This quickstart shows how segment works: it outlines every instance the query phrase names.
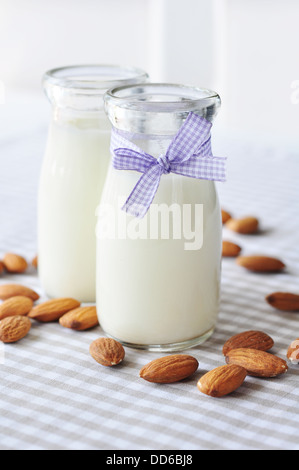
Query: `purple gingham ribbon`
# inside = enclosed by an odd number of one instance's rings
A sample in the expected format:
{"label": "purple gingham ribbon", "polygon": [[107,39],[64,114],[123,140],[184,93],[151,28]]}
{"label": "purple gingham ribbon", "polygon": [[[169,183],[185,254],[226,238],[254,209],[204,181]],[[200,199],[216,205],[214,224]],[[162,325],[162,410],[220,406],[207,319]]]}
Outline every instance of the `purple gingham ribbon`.
{"label": "purple gingham ribbon", "polygon": [[210,130],[212,125],[209,121],[191,112],[182,126],[170,144],[165,154],[159,157],[158,159],[148,154],[124,137],[121,132],[114,129],[112,133],[111,146],[113,156],[112,164],[115,169],[122,170],[132,170],[143,173],[128,198],[122,209],[126,212],[138,218],[143,218],[147,212],[154,198],[159,186],[162,175],[173,173],[199,179],[219,181],[225,181],[225,158],[212,156]]}

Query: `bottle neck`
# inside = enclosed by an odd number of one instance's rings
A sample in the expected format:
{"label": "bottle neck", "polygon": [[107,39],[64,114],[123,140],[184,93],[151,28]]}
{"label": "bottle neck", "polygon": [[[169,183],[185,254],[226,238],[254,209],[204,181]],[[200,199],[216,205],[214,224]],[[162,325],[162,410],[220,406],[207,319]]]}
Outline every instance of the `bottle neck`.
{"label": "bottle neck", "polygon": [[44,90],[51,103],[55,107],[85,112],[94,112],[103,110],[103,96],[108,89],[118,86],[139,83],[147,80],[148,76],[144,71],[135,68],[110,65],[89,65],[85,66],[73,66],[50,70],[44,74],[43,81]]}
{"label": "bottle neck", "polygon": [[69,108],[60,107],[54,104],[52,107],[52,122],[60,126],[79,129],[83,130],[88,129],[97,129],[103,131],[107,130],[108,132],[111,128],[111,125],[107,116],[103,109],[95,111],[91,111],[77,110]]}
{"label": "bottle neck", "polygon": [[187,118],[190,112],[192,112],[212,122],[216,115],[220,106],[220,98],[216,93],[209,90],[193,88],[180,85],[150,83],[131,86],[126,86],[117,88],[110,90],[104,95],[105,109],[112,125],[119,130],[139,134],[162,136],[172,136],[176,134]]}

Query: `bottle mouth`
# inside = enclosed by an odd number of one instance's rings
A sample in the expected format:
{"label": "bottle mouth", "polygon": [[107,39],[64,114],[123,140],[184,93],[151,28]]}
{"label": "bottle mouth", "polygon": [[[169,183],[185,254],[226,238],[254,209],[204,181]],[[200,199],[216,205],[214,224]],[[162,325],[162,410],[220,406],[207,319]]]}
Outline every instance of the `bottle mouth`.
{"label": "bottle mouth", "polygon": [[118,129],[139,134],[174,135],[178,130],[186,119],[189,113],[193,112],[206,119],[212,122],[217,114],[221,104],[220,96],[215,92],[209,89],[166,83],[143,83],[135,85],[117,87],[113,89],[109,89],[104,96],[105,110],[113,126]]}
{"label": "bottle mouth", "polygon": [[127,85],[109,89],[104,96],[104,100],[107,106],[114,106],[130,110],[160,113],[200,111],[207,108],[212,105],[220,106],[221,101],[219,95],[215,92],[209,89],[192,87],[191,86],[163,83],[144,83],[127,86]]}
{"label": "bottle mouth", "polygon": [[93,92],[97,90],[103,91],[122,85],[131,85],[143,82],[148,78],[148,74],[140,69],[132,67],[125,67],[114,65],[95,65],[71,66],[53,69],[46,72],[43,79],[44,81],[54,85],[69,89],[76,89],[88,92],[89,91]]}
{"label": "bottle mouth", "polygon": [[148,78],[148,74],[144,71],[138,68],[128,66],[108,65],[95,64],[93,65],[77,65],[58,68],[53,69],[46,72],[43,77],[43,85],[46,93],[50,101],[62,107],[80,110],[92,111],[96,111],[103,108],[103,95],[108,89],[127,85],[134,85],[138,83],[146,82]]}

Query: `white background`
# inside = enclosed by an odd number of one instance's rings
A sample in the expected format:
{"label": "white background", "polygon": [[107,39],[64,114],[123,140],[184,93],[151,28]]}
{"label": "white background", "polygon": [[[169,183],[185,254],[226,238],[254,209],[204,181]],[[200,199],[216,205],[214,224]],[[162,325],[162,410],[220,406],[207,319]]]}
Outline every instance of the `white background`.
{"label": "white background", "polygon": [[[6,107],[1,109],[0,125],[9,116],[12,102],[20,99],[20,106],[27,107],[30,114],[30,104],[42,97],[41,76],[48,69],[59,66],[88,63],[113,63],[139,66],[149,72],[153,81],[166,81],[189,84],[215,89],[222,96],[223,106],[216,124],[239,137],[246,133],[268,140],[298,141],[299,107],[299,0],[50,0],[0,0],[0,99],[4,87],[6,94]],[[46,103],[40,100],[40,104],[46,117]],[[25,90],[26,94],[18,95],[15,90]]]}

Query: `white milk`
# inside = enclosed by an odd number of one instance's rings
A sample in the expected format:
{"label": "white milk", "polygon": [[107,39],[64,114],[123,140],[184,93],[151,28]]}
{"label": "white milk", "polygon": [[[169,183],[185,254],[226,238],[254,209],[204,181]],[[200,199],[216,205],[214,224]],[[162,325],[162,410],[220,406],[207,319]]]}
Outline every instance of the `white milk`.
{"label": "white milk", "polygon": [[39,274],[43,288],[49,297],[73,297],[83,302],[95,302],[96,242],[95,232],[96,220],[96,210],[104,182],[109,159],[109,151],[110,135],[109,122],[104,130],[99,130],[99,120],[86,124],[86,120],[60,123],[53,122],[50,128],[47,147],[41,175],[38,206]]}
{"label": "white milk", "polygon": [[[162,176],[158,191],[153,202],[157,204],[203,204],[203,247],[196,251],[188,251],[184,249],[186,240],[123,239],[101,236],[97,242],[97,306],[100,324],[107,334],[126,343],[138,345],[163,345],[193,340],[196,344],[198,338],[206,339],[213,331],[217,318],[219,305],[221,252],[221,221],[219,204],[214,182],[198,180],[177,175],[171,174]],[[119,208],[119,195],[126,199],[140,177],[140,173],[128,171],[118,171],[110,167],[100,206],[109,205],[114,208],[121,235],[127,231],[126,225],[137,223],[137,219],[127,215]],[[101,226],[113,232],[113,220],[101,215]],[[148,212],[142,223],[146,223],[150,216]]]}

